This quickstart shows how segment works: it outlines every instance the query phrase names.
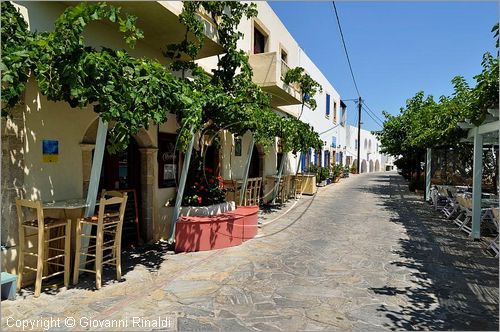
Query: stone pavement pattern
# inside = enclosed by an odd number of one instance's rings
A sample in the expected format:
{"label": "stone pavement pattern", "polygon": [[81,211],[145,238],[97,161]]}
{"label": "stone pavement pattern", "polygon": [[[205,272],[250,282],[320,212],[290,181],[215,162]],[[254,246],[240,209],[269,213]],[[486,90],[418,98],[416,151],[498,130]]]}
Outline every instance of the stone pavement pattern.
{"label": "stone pavement pattern", "polygon": [[237,247],[214,251],[174,255],[165,251],[161,243],[124,254],[124,281],[112,282],[113,272],[107,271],[103,288],[97,292],[93,288],[93,278],[87,277],[75,287],[59,292],[47,291],[35,300],[29,290],[15,301],[2,301],[2,328],[7,329],[6,318],[25,319],[73,316],[78,322],[81,316],[101,321],[140,316],[146,318],[168,317],[171,322],[170,330],[372,330],[421,329],[498,330],[498,261],[485,252],[484,243],[471,241],[449,222],[444,220],[418,197],[408,192],[404,180],[394,172],[357,175],[320,189],[317,196],[300,199],[294,208],[261,229],[259,237]]}

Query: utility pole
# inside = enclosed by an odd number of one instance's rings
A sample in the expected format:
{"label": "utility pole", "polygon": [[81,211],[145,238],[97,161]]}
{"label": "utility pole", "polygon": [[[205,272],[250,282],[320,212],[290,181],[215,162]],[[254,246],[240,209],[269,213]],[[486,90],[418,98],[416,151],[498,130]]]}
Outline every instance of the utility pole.
{"label": "utility pole", "polygon": [[361,165],[360,158],[361,136],[361,124],[362,104],[362,100],[360,96],[358,98],[358,131],[357,150],[357,171],[359,175],[361,173],[360,168],[360,163]]}

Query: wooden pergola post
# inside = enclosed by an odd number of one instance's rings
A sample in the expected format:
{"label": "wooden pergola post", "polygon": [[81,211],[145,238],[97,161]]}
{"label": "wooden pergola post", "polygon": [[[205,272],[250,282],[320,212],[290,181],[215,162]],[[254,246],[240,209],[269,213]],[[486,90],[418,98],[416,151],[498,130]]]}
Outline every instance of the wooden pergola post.
{"label": "wooden pergola post", "polygon": [[252,135],[248,150],[248,155],[246,163],[244,170],[243,178],[243,182],[240,191],[240,205],[242,205],[244,201],[244,197],[246,189],[248,179],[249,169],[250,167],[253,150],[255,144],[255,140],[254,139],[253,134],[250,135]]}
{"label": "wooden pergola post", "polygon": [[432,150],[431,148],[427,148],[426,155],[426,171],[425,192],[425,200],[428,201],[431,199],[430,191],[431,187],[431,183],[432,159]]}
{"label": "wooden pergola post", "polygon": [[480,238],[481,206],[481,202],[482,190],[481,186],[482,182],[483,158],[483,135],[479,133],[479,127],[474,127],[474,142],[473,165],[473,173],[472,204],[472,228],[471,237],[475,240]]}
{"label": "wooden pergola post", "polygon": [[186,182],[192,153],[195,138],[193,132],[193,127],[190,132],[192,137],[185,155],[179,185],[172,217],[172,226],[170,230],[170,233],[168,241],[169,245],[173,243],[175,239],[175,229],[177,220],[179,216]]}

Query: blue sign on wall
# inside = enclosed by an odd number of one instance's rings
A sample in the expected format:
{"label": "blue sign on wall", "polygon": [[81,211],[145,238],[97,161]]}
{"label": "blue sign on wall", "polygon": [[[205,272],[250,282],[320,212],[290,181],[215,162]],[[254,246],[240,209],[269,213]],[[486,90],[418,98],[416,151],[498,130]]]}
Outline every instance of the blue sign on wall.
{"label": "blue sign on wall", "polygon": [[43,162],[47,162],[49,163],[56,162],[58,161],[59,149],[59,141],[57,140],[49,140],[46,139],[42,140],[42,154]]}

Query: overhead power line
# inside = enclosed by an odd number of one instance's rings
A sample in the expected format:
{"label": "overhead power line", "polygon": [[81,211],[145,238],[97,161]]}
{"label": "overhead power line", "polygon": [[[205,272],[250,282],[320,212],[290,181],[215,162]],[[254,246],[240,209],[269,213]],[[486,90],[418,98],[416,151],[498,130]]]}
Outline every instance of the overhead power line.
{"label": "overhead power line", "polygon": [[360,98],[360,94],[356,81],[353,71],[351,63],[347,49],[342,29],[340,21],[335,3],[335,1],[332,1],[333,6],[336,18],[340,33],[343,46],[345,52],[353,82],[358,95]]}
{"label": "overhead power line", "polygon": [[371,113],[372,111],[372,115],[374,115],[379,121],[383,123],[384,122],[386,121],[381,118],[374,112],[372,110],[366,103],[366,102],[365,100],[364,105]]}
{"label": "overhead power line", "polygon": [[371,119],[378,125],[382,128],[383,128],[383,124],[373,116],[371,114],[364,106],[363,104],[362,108]]}

